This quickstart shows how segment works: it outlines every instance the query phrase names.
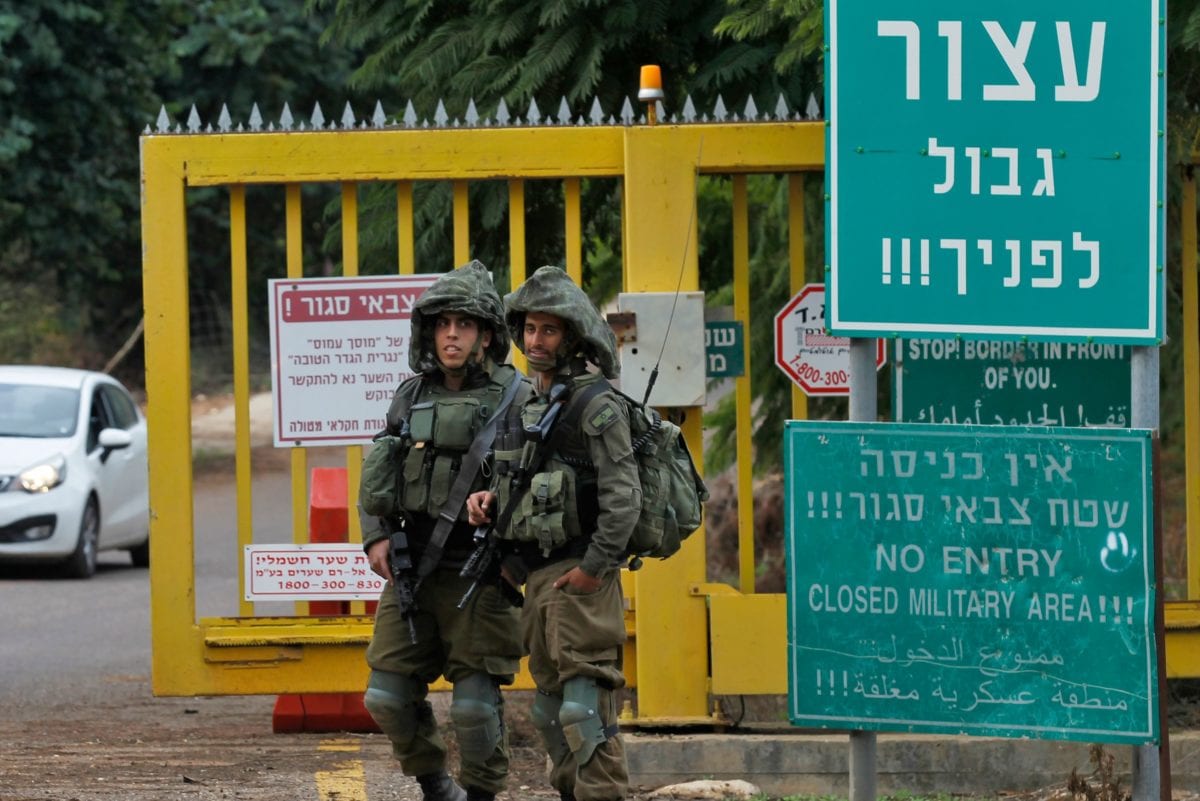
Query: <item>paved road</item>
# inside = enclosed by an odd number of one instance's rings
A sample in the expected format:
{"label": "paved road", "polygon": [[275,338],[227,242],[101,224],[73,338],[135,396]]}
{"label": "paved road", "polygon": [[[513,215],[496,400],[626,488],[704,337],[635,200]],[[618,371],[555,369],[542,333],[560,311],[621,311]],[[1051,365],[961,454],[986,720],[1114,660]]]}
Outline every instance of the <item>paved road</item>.
{"label": "paved road", "polygon": [[[150,688],[149,571],[132,566],[126,552],[102,553],[97,574],[91,580],[65,580],[46,569],[14,568],[0,570],[0,797],[4,801],[170,801],[174,799],[265,801],[286,798],[350,801],[413,801],[421,796],[415,782],[400,775],[382,735],[272,734],[273,696],[206,698],[154,698]],[[206,474],[197,479],[195,492],[197,607],[198,616],[237,614],[234,486],[230,475]],[[290,541],[290,484],[287,470],[267,469],[257,471],[252,490],[256,542]],[[512,798],[551,798],[539,776],[539,749],[530,742],[519,744]],[[344,450],[328,449],[310,456],[310,467],[344,464]],[[292,605],[260,605],[259,614],[290,613]],[[449,699],[437,696],[439,709]]]}
{"label": "paved road", "polygon": [[[0,662],[0,715],[62,697],[68,692],[82,702],[110,698],[114,683],[136,682],[148,676],[150,655],[148,570],[133,567],[126,552],[102,552],[96,576],[89,580],[59,580],[51,569],[7,567],[0,572],[0,639],[4,652]],[[203,476],[197,481],[195,498],[196,536],[197,611],[199,616],[237,615],[237,590],[233,484],[226,476]],[[256,540],[275,541],[290,539],[289,474],[270,470],[256,477],[253,488]]]}

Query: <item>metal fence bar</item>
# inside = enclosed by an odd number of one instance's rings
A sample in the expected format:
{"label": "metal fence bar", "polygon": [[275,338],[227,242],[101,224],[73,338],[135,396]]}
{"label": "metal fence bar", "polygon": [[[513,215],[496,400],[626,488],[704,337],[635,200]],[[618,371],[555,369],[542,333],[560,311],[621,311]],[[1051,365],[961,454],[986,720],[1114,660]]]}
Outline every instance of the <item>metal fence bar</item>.
{"label": "metal fence bar", "polygon": [[583,285],[582,276],[581,178],[565,178],[563,183],[564,197],[565,266],[567,272],[579,287]]}
{"label": "metal fence bar", "polygon": [[748,333],[751,329],[749,278],[749,240],[747,175],[732,175],[732,227],[733,251],[734,318],[743,322],[747,336],[743,336],[743,361],[746,368],[742,376],[735,379],[736,426],[737,502],[739,562],[739,588],[744,595],[755,592],[753,473],[751,405],[751,365]]}
{"label": "metal fence bar", "polygon": [[[230,236],[232,333],[235,420],[235,465],[237,553],[241,554],[244,547],[252,542],[253,527],[251,481],[251,463],[249,417],[249,355],[246,211],[246,194],[244,186],[231,186],[229,208]],[[239,615],[253,614],[253,604],[245,599],[245,571],[237,570],[237,578]]]}
{"label": "metal fence bar", "polygon": [[468,182],[464,180],[457,180],[452,182],[453,190],[453,238],[454,266],[460,266],[470,261],[469,191]]}
{"label": "metal fence bar", "polygon": [[403,275],[412,275],[415,271],[415,240],[413,194],[413,182],[405,180],[396,182],[397,212],[397,218],[398,272]]}
{"label": "metal fence bar", "polygon": [[[790,293],[793,297],[806,282],[807,266],[805,249],[806,241],[804,195],[805,179],[804,173],[791,173],[786,176],[788,184],[788,245],[789,249]],[[792,418],[800,420],[808,419],[808,396],[794,383],[790,383]]]}

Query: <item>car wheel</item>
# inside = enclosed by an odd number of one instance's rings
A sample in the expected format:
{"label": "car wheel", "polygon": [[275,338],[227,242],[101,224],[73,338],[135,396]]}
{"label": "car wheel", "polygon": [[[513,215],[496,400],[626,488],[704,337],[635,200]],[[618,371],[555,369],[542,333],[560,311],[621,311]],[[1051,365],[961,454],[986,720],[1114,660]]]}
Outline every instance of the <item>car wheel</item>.
{"label": "car wheel", "polygon": [[68,558],[64,571],[65,576],[72,578],[90,578],[95,572],[96,568],[100,522],[98,506],[94,498],[90,498],[84,511],[77,543],[74,553]]}
{"label": "car wheel", "polygon": [[129,549],[132,564],[136,567],[140,567],[144,568],[149,566],[150,560],[149,538],[147,534],[147,539],[140,544]]}

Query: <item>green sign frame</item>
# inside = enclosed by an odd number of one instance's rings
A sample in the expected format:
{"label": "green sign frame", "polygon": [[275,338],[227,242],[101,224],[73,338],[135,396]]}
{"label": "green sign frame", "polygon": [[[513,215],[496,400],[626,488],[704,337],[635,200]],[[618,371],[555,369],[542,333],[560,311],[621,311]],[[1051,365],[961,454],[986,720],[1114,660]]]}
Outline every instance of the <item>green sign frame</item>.
{"label": "green sign frame", "polygon": [[1165,190],[1165,0],[1096,3],[1092,0],[1015,0],[985,4],[946,0],[911,0],[882,4],[868,0],[826,0],[826,238],[829,331],[840,336],[954,337],[1159,344],[1164,338]]}
{"label": "green sign frame", "polygon": [[989,341],[897,339],[894,343],[892,383],[892,421],[903,422],[991,425],[1033,425],[1126,428],[1131,426],[1131,346],[1095,343],[1029,343]]}
{"label": "green sign frame", "polygon": [[1142,430],[788,421],[784,437],[788,587],[789,712],[792,723],[805,727],[960,734],[1144,744],[1160,739],[1151,431]]}

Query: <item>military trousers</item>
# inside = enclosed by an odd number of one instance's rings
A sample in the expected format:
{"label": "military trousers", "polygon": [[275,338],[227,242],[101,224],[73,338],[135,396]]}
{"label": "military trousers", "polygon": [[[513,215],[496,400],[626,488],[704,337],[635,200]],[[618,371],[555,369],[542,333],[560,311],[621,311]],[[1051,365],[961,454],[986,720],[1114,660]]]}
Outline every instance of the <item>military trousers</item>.
{"label": "military trousers", "polygon": [[[452,570],[436,570],[418,588],[413,618],[418,642],[412,643],[408,620],[401,615],[392,585],[386,584],[376,612],[373,635],[365,656],[371,669],[414,678],[423,689],[443,675],[451,684],[473,673],[484,672],[494,677],[502,684],[510,684],[519,668],[521,648],[518,610],[505,600],[496,586],[480,586],[464,610],[455,608],[472,582]],[[400,743],[393,737],[393,752],[406,775],[417,776],[446,769],[446,746],[430,708],[424,704],[415,736]],[[460,766],[460,784],[494,793],[503,791],[509,763],[506,727],[500,742],[485,762],[473,763],[463,760]],[[498,711],[503,721],[502,699]]]}
{"label": "military trousers", "polygon": [[[617,725],[616,691],[625,685],[622,669],[623,645],[625,641],[624,606],[619,570],[608,571],[598,591],[584,594],[568,586],[558,589],[552,587],[555,581],[581,562],[577,557],[551,563],[532,572],[525,586],[526,599],[521,616],[522,636],[529,655],[529,670],[539,690],[561,699],[565,682],[581,675],[595,679],[600,686],[599,713],[605,728]],[[571,793],[580,801],[617,801],[625,798],[628,791],[628,770],[622,741],[619,732],[601,744],[585,764],[579,765],[571,752],[550,768],[550,784],[561,793]]]}

